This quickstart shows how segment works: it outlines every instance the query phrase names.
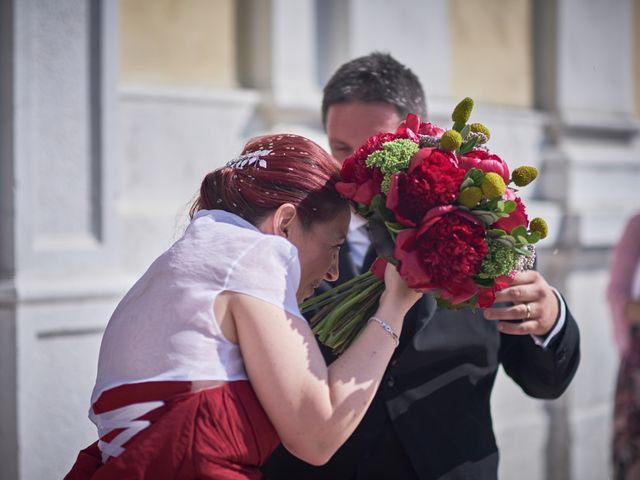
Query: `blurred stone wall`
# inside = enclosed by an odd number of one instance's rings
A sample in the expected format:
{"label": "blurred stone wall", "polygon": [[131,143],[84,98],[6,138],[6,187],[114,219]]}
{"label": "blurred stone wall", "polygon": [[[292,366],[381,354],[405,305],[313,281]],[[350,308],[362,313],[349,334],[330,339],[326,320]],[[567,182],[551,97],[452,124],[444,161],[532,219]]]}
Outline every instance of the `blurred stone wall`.
{"label": "blurred stone wall", "polygon": [[326,144],[319,117],[321,86],[341,62],[376,49],[391,53],[418,73],[427,91],[431,121],[448,125],[451,108],[465,95],[477,100],[473,118],[490,126],[492,149],[512,165],[533,164],[541,170],[541,179],[523,192],[532,214],[546,217],[552,233],[541,245],[538,268],[563,292],[582,332],[582,363],[573,384],[562,398],[549,403],[528,398],[501,372],[493,397],[493,415],[501,453],[500,478],[543,479],[600,479],[608,477],[612,398],[617,362],[605,297],[609,253],[627,217],[640,207],[640,142],[638,138],[640,107],[640,0],[489,0],[481,3],[458,0],[195,0],[105,0],[90,2],[80,0],[2,0],[0,4],[0,380],[0,471],[1,479],[62,478],[79,449],[95,440],[96,430],[86,417],[102,330],[119,299],[150,263],[179,236],[186,223],[186,213],[204,174],[236,155],[247,138],[268,131],[297,132]]}

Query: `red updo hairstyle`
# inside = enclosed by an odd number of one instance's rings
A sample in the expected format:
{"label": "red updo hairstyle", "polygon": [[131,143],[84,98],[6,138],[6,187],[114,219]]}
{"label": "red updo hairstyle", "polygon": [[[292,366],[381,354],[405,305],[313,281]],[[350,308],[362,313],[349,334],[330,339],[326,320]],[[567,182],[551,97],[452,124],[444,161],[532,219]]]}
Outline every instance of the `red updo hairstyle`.
{"label": "red updo hairstyle", "polygon": [[191,218],[199,210],[224,210],[235,214],[256,225],[273,210],[286,203],[295,205],[302,224],[307,229],[312,223],[329,221],[349,203],[335,190],[335,184],[339,179],[339,163],[313,141],[301,136],[290,134],[279,134],[254,138],[245,145],[242,155],[225,166],[207,174],[201,185],[200,194],[190,209]]}

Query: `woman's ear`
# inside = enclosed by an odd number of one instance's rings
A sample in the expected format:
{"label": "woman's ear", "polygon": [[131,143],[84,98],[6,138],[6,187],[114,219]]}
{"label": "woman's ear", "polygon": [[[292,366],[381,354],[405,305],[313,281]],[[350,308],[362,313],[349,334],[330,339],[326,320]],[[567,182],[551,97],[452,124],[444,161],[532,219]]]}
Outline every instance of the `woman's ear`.
{"label": "woman's ear", "polygon": [[276,235],[289,238],[289,229],[293,226],[297,213],[297,209],[293,204],[285,203],[276,210],[273,216],[273,233]]}

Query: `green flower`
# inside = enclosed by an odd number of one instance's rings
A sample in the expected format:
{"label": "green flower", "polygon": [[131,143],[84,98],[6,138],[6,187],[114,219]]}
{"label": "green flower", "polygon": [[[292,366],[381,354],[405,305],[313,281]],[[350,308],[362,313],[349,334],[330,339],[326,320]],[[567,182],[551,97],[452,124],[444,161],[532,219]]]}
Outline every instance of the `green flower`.
{"label": "green flower", "polygon": [[513,248],[499,242],[493,241],[488,242],[488,251],[481,265],[480,276],[486,278],[493,278],[510,273],[515,269],[518,257]]}
{"label": "green flower", "polygon": [[515,169],[512,173],[512,180],[517,186],[522,187],[527,185],[536,179],[538,175],[538,171],[535,167],[531,166],[522,166]]}
{"label": "green flower", "polygon": [[500,175],[494,172],[490,172],[485,174],[483,181],[482,179],[481,188],[483,193],[486,197],[490,199],[504,195],[506,188],[504,181]]}
{"label": "green flower", "polygon": [[478,138],[482,139],[477,143],[486,143],[490,138],[490,132],[488,128],[484,125],[481,123],[473,123],[471,124],[470,125],[470,131],[476,133],[482,134],[485,138],[481,136]]}
{"label": "green flower", "polygon": [[462,142],[462,138],[459,132],[451,129],[444,132],[440,140],[440,147],[444,150],[451,151],[455,151],[461,146]]}
{"label": "green flower", "polygon": [[382,149],[374,152],[367,157],[366,165],[372,167],[378,167],[384,175],[381,186],[383,193],[388,193],[392,175],[404,170],[408,167],[412,158],[419,149],[419,147],[415,142],[405,139],[397,139],[383,144]]}
{"label": "green flower", "polygon": [[545,220],[540,217],[536,217],[530,221],[529,226],[529,230],[533,232],[537,232],[540,234],[540,238],[543,239],[548,236],[548,226]]}
{"label": "green flower", "polygon": [[480,201],[482,197],[482,190],[478,187],[473,186],[464,189],[459,195],[458,202],[462,205],[470,209],[476,206]]}
{"label": "green flower", "polygon": [[466,97],[455,107],[451,117],[454,122],[457,123],[465,124],[470,117],[474,102],[470,97]]}

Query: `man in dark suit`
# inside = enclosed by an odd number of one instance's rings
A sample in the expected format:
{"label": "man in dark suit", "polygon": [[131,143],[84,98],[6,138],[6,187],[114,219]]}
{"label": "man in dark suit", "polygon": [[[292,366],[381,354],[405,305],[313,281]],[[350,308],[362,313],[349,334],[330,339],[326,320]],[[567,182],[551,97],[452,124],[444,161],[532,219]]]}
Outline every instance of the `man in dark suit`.
{"label": "man in dark suit", "polygon": [[[490,397],[499,365],[531,397],[546,399],[557,398],[570,383],[579,363],[579,331],[560,294],[550,287],[539,273],[531,271],[519,274],[514,284],[497,295],[498,306],[475,312],[437,309],[434,298],[425,294],[409,313],[400,336],[400,342],[379,389],[363,421],[349,439],[325,466],[315,467],[298,460],[280,446],[263,469],[269,479],[324,479],[329,480],[352,479],[493,479],[497,477],[498,456],[490,410]],[[421,85],[413,73],[388,55],[375,53],[351,61],[340,67],[325,87],[322,109],[324,123],[333,155],[341,162],[373,134],[394,130],[410,111],[426,118],[426,103]],[[362,226],[366,223],[354,214],[347,243],[341,252],[340,281],[345,281],[367,267],[375,257]],[[321,346],[328,362],[334,358],[329,350]]]}

